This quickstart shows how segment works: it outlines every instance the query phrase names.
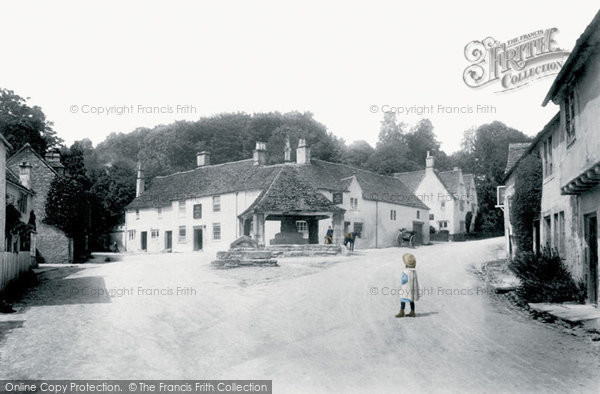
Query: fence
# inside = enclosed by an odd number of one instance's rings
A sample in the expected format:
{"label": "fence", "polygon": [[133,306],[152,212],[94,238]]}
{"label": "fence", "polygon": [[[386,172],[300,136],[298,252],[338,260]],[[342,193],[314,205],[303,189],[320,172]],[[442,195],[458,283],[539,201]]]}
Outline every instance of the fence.
{"label": "fence", "polygon": [[0,292],[4,291],[9,283],[13,280],[17,279],[22,274],[30,269],[32,260],[31,255],[29,251],[17,252],[19,253],[7,252],[0,252]]}

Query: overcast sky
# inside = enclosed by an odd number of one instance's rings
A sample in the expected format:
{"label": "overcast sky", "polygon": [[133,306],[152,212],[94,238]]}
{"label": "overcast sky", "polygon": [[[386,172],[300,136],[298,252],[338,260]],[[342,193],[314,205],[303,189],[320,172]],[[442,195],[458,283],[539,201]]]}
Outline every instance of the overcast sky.
{"label": "overcast sky", "polygon": [[[500,86],[471,89],[462,80],[463,71],[469,64],[464,56],[465,44],[491,36],[501,42],[541,29],[558,27],[557,45],[569,51],[598,10],[594,1],[486,1],[444,2],[330,2],[253,2],[105,1],[96,2],[66,1],[39,2],[13,1],[0,3],[2,50],[0,66],[0,87],[9,88],[42,108],[66,143],[87,137],[97,144],[112,132],[128,132],[140,126],[152,126],[181,119],[191,120],[222,112],[309,111],[333,133],[349,142],[362,139],[375,144],[384,106],[410,106],[435,105],[436,113],[428,114],[445,151],[456,151],[465,129],[497,119],[532,136],[558,111],[552,103],[544,108],[540,105],[553,79],[543,79],[511,93],[494,93]],[[438,114],[437,106],[464,106],[491,105],[496,108],[496,114]],[[87,113],[95,107],[134,106],[132,113],[103,115]],[[173,113],[140,113],[139,106],[171,106]],[[413,124],[421,117],[399,114],[399,120]],[[188,114],[181,111],[185,105],[191,106]]]}

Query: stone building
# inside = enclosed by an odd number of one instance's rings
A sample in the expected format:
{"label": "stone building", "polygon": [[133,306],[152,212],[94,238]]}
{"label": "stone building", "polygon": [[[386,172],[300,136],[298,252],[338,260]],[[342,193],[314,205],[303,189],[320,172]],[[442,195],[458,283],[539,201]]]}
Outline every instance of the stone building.
{"label": "stone building", "polygon": [[340,164],[311,159],[309,147],[300,139],[295,162],[289,161],[289,147],[286,148],[285,163],[266,165],[266,145],[258,141],[252,159],[212,165],[208,151],[197,154],[197,169],[155,178],[149,190],[144,190],[145,181],[142,168],[138,169],[137,196],[126,209],[126,250],[155,252],[168,251],[215,251],[227,249],[230,243],[243,235],[250,235],[262,246],[281,244],[310,244],[323,243],[329,226],[334,229],[334,243],[342,243],[343,233],[355,231],[361,234],[356,243],[356,248],[386,247],[395,245],[396,232],[403,227],[416,230],[421,241],[427,243],[429,239],[429,208],[414,195],[399,179]]}
{"label": "stone building", "polygon": [[511,167],[510,163],[517,155],[509,156],[510,170],[505,177],[505,218],[509,256],[514,256],[514,246],[510,241],[510,200],[514,187],[514,170],[526,154],[536,151],[541,158],[543,175],[541,208],[538,219],[534,223],[534,249],[539,252],[542,247],[548,247],[559,253],[575,280],[583,282],[586,288],[588,303],[597,304],[600,290],[600,271],[598,263],[598,217],[600,213],[600,130],[598,126],[600,119],[600,11],[577,41],[576,45],[552,85],[542,104],[545,105],[551,101],[560,106],[560,110],[538,134]]}
{"label": "stone building", "polygon": [[45,206],[49,189],[54,178],[58,176],[64,176],[65,172],[64,166],[60,162],[60,155],[55,152],[49,152],[44,159],[27,143],[7,160],[7,168],[15,174],[20,174],[20,182],[28,184],[27,188],[33,191],[32,208],[36,216],[37,248],[39,255],[46,263],[71,263],[73,259],[73,244],[71,239],[64,234],[64,232],[54,226],[47,225],[42,222],[45,217]]}
{"label": "stone building", "polygon": [[428,153],[426,160],[426,169],[422,170],[393,174],[408,186],[411,191],[430,207],[430,224],[438,231],[443,230],[447,231],[452,239],[460,237],[464,233],[473,229],[478,210],[478,201],[475,187],[474,176],[470,174],[463,174],[461,169],[457,167],[450,171],[440,172],[434,169],[434,157]]}

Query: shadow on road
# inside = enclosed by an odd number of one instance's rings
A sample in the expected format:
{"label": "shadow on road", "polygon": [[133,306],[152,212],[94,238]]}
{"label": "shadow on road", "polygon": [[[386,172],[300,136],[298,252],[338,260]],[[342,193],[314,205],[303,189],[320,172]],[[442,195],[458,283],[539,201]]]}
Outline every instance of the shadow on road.
{"label": "shadow on road", "polygon": [[24,322],[23,320],[20,320],[16,321],[4,321],[0,322],[0,343],[4,338],[11,330],[22,327]]}
{"label": "shadow on road", "polygon": [[44,272],[39,275],[39,283],[35,286],[28,289],[18,296],[13,299],[20,313],[30,307],[37,306],[49,306],[83,304],[110,303],[110,297],[103,278],[96,276],[70,277],[86,269],[84,268],[70,266],[68,267],[61,267]]}

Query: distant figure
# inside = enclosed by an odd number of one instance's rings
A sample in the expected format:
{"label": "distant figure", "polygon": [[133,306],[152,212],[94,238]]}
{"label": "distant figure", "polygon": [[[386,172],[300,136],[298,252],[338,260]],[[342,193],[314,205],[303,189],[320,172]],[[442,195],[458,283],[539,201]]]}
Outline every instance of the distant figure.
{"label": "distant figure", "polygon": [[30,213],[28,223],[32,227],[35,232],[36,229],[36,216],[33,210],[31,210]]}
{"label": "distant figure", "polygon": [[411,254],[407,253],[402,256],[406,269],[403,270],[401,278],[401,309],[399,313],[394,316],[400,318],[405,316],[405,305],[407,302],[410,304],[411,310],[407,316],[411,317],[415,317],[415,301],[419,301],[419,288],[416,270],[416,258]]}
{"label": "distant figure", "polygon": [[325,240],[325,244],[332,244],[333,242],[333,230],[331,226],[329,226],[326,235]]}
{"label": "distant figure", "polygon": [[117,241],[115,241],[113,245],[114,254],[115,253],[120,253],[120,252]]}

